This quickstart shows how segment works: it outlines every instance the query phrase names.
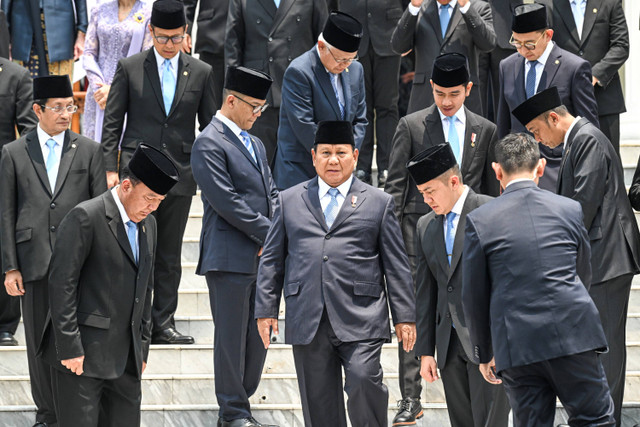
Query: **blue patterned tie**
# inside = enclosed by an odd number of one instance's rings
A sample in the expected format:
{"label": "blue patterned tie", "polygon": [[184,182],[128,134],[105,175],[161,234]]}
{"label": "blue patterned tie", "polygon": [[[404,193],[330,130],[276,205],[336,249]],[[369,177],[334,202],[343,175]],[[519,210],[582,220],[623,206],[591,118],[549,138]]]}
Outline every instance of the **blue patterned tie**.
{"label": "blue patterned tie", "polygon": [[338,85],[338,75],[336,74],[330,73],[330,78],[337,102],[338,103],[341,116],[341,119],[344,120],[345,114],[345,108],[343,104],[341,103],[339,94]]}
{"label": "blue patterned tie", "polygon": [[329,229],[335,220],[338,210],[338,206],[337,195],[339,194],[339,190],[335,188],[330,188],[327,193],[332,197],[329,203],[326,207],[324,211],[325,221]]}
{"label": "blue patterned tie", "polygon": [[55,167],[58,163],[58,159],[55,153],[55,147],[57,144],[55,140],[50,139],[45,143],[49,149],[48,155],[46,163],[46,169],[52,192],[55,188],[56,180],[57,176]]}
{"label": "blue patterned tie", "polygon": [[163,67],[162,84],[162,90],[163,98],[165,109],[166,114],[169,114],[174,97],[176,88],[176,80],[173,72],[172,71],[172,65],[169,59],[165,59]]}
{"label": "blue patterned tie", "polygon": [[442,35],[443,39],[444,39],[449,24],[450,18],[450,14],[449,10],[451,6],[448,4],[446,5],[441,5],[440,7],[440,11],[439,16]]}
{"label": "blue patterned tie", "polygon": [[526,77],[525,91],[527,100],[535,94],[536,76],[536,66],[538,63],[537,59],[533,61],[529,61],[530,67]]}
{"label": "blue patterned tie", "polygon": [[457,214],[453,212],[449,212],[446,216],[446,222],[447,226],[445,236],[445,243],[449,265],[451,264],[455,235],[454,230],[454,226],[453,222],[457,215]]}
{"label": "blue patterned tie", "polygon": [[138,246],[136,236],[137,224],[130,220],[126,222],[128,239],[131,246],[134,257],[136,264],[138,263]]}
{"label": "blue patterned tie", "polygon": [[455,125],[456,119],[455,115],[447,118],[449,122],[448,141],[451,147],[456,159],[458,164],[460,164],[460,147],[459,136]]}
{"label": "blue patterned tie", "polygon": [[241,131],[240,133],[244,145],[251,155],[255,163],[257,164],[257,160],[253,146],[251,141],[251,137],[249,135],[246,131]]}

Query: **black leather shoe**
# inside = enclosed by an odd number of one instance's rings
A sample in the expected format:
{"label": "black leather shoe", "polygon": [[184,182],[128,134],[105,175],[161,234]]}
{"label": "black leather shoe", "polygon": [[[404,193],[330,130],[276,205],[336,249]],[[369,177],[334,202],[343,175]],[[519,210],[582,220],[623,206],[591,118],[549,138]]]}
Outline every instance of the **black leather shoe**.
{"label": "black leather shoe", "polygon": [[356,170],[355,174],[356,178],[357,178],[363,182],[364,182],[371,185],[372,183],[371,175],[362,170]]}
{"label": "black leather shoe", "polygon": [[10,332],[0,332],[0,346],[17,346],[18,342]]}
{"label": "black leather shoe", "polygon": [[190,336],[184,335],[178,332],[175,328],[171,327],[164,330],[157,332],[152,335],[152,344],[164,344],[173,345],[194,344],[194,338]]}
{"label": "black leather shoe", "polygon": [[388,176],[388,170],[383,170],[378,172],[377,180],[378,184],[378,188],[384,188],[386,184]]}
{"label": "black leather shoe", "polygon": [[419,399],[409,398],[405,398],[405,399],[398,401],[398,411],[393,421],[392,426],[416,425],[416,419],[420,419],[423,415],[423,410]]}
{"label": "black leather shoe", "polygon": [[249,418],[253,423],[259,426],[264,427],[279,427],[278,425],[274,425],[259,423],[261,422],[257,421],[253,416]]}
{"label": "black leather shoe", "polygon": [[47,427],[47,424],[42,422],[38,422],[32,427]]}
{"label": "black leather shoe", "polygon": [[261,424],[258,424],[251,419],[253,418],[244,418],[240,419],[236,419],[231,421],[222,421],[222,427],[261,427]]}

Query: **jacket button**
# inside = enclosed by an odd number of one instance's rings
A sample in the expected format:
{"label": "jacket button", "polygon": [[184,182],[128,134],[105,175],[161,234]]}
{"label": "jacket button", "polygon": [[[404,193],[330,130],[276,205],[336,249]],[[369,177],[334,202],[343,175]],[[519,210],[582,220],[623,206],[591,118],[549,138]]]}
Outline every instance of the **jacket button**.
{"label": "jacket button", "polygon": [[372,13],[369,12],[367,15],[369,19],[370,18],[372,17]]}
{"label": "jacket button", "polygon": [[446,315],[447,318],[451,318],[451,316],[450,312],[447,312]]}
{"label": "jacket button", "polygon": [[135,298],[135,303],[139,303],[139,298]]}
{"label": "jacket button", "polygon": [[50,205],[50,208],[53,209],[56,207],[55,201],[54,203],[53,201]]}
{"label": "jacket button", "polygon": [[166,143],[164,143],[161,145],[163,146],[161,147],[166,149],[167,147]]}
{"label": "jacket button", "polygon": [[331,238],[331,235],[327,235],[326,234],[325,239],[327,239],[327,240]]}
{"label": "jacket button", "polygon": [[135,321],[132,321],[131,324],[133,327],[135,325]]}
{"label": "jacket button", "polygon": [[51,226],[50,229],[51,232],[55,232],[56,231],[56,227],[55,226]]}
{"label": "jacket button", "polygon": [[260,24],[261,23],[261,19],[258,18],[256,21],[257,24]]}
{"label": "jacket button", "polygon": [[269,42],[272,42],[273,40],[272,36],[271,38],[270,36],[268,39]]}
{"label": "jacket button", "polygon": [[584,53],[581,49],[581,51],[579,51],[579,55],[582,56],[584,55]]}
{"label": "jacket button", "polygon": [[168,124],[166,122],[164,125],[164,128],[168,128]]}
{"label": "jacket button", "polygon": [[452,292],[453,291],[453,287],[452,286],[448,286],[447,289],[448,292]]}
{"label": "jacket button", "polygon": [[291,36],[288,36],[287,39],[288,43],[289,42],[292,40]]}
{"label": "jacket button", "polygon": [[323,261],[328,261],[329,257],[328,259],[328,256],[325,255],[323,258]]}
{"label": "jacket button", "polygon": [[273,62],[274,61],[273,57],[270,57],[269,60],[269,62]]}

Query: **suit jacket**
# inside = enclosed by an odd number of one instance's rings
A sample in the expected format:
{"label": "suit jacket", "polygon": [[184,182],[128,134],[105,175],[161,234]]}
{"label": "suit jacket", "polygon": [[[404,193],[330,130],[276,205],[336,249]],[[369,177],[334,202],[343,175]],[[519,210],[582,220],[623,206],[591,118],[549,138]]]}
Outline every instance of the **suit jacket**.
{"label": "suit jacket", "polygon": [[[136,147],[143,142],[155,147],[171,157],[175,162],[180,175],[180,180],[172,189],[169,194],[186,196],[195,194],[196,186],[190,167],[190,156],[195,135],[195,119],[197,115],[200,131],[208,124],[216,110],[212,69],[208,64],[180,52],[176,90],[171,108],[168,114],[165,110],[160,80],[155,55],[152,48],[148,50],[119,61],[110,91],[105,111],[102,139],[106,171],[118,171],[127,165]],[[118,164],[118,147],[121,139],[121,152]],[[126,131],[122,134],[126,116]]]}
{"label": "suit jacket", "polygon": [[553,18],[554,39],[560,47],[588,61],[592,67],[592,74],[601,82],[594,87],[599,115],[618,114],[626,111],[621,83],[618,71],[629,57],[629,35],[621,0],[587,0],[582,34],[578,35],[569,1],[554,0]]}
{"label": "suit jacket", "polygon": [[[393,196],[397,215],[402,220],[404,214],[426,214],[431,210],[417,189],[416,184],[407,171],[406,164],[414,156],[428,148],[446,142],[443,132],[441,119],[437,108],[435,104],[427,108],[408,115],[400,119],[393,141],[387,183],[384,190]],[[499,195],[500,187],[491,166],[491,162],[495,161],[494,146],[497,140],[497,134],[495,125],[464,107],[466,115],[466,126],[461,170],[463,177],[463,182],[476,192],[493,196]]]}
{"label": "suit jacket", "polygon": [[6,58],[8,59],[10,55],[10,35],[8,25],[4,11],[0,9],[0,57]]}
{"label": "suit jacket", "polygon": [[73,208],[60,225],[60,235],[55,247],[49,280],[50,315],[47,319],[39,353],[56,369],[72,375],[59,361],[84,355],[83,376],[105,379],[119,378],[124,373],[131,348],[135,357],[138,379],[141,375],[142,362],[147,360],[151,334],[151,304],[153,284],[153,270],[156,240],[156,219],[151,215],[138,224],[138,265],[135,260],[120,213],[110,191]]}
{"label": "suit jacket", "polygon": [[456,2],[445,37],[442,37],[437,0],[426,0],[417,16],[412,16],[407,7],[394,32],[391,40],[393,50],[399,54],[415,49],[415,75],[408,108],[408,114],[427,107],[434,102],[430,80],[435,58],[441,54],[453,52],[463,54],[468,58],[471,80],[475,84],[466,102],[467,107],[477,114],[482,114],[482,108],[479,89],[478,62],[478,53],[491,51],[496,46],[496,38],[493,28],[490,6],[486,2],[472,1],[466,15],[461,13]]}
{"label": "suit jacket", "polygon": [[282,0],[277,9],[273,0],[231,0],[226,28],[225,61],[228,66],[244,66],[260,70],[270,75],[274,79],[267,100],[271,107],[280,107],[282,94],[282,82],[285,71],[292,61],[315,45],[318,36],[322,31],[328,15],[326,4],[316,0]]}
{"label": "suit jacket", "polygon": [[[48,53],[50,63],[74,58],[74,45],[78,31],[86,33],[88,24],[86,0],[48,1],[44,0],[42,9],[45,21]],[[25,62],[29,60],[34,34],[36,50],[44,52],[44,47],[42,36],[39,0],[2,0],[2,8],[6,13],[11,33],[11,49],[13,58]]]}
{"label": "suit jacket", "polygon": [[220,271],[253,274],[257,272],[259,250],[263,246],[270,226],[277,194],[271,175],[264,146],[258,138],[252,137],[253,147],[259,161],[257,165],[244,145],[223,122],[214,116],[211,122],[196,139],[191,159],[194,176],[200,188],[204,209],[203,223],[200,241],[200,255],[196,273],[203,275],[210,271]]}
{"label": "suit jacket", "polygon": [[33,94],[32,82],[28,70],[4,58],[0,58],[0,104],[2,107],[0,114],[0,149],[6,144],[16,139],[16,126],[20,134],[34,130],[38,122],[37,118],[32,108],[33,102]]}
{"label": "suit jacket", "polygon": [[198,29],[194,49],[195,53],[205,52],[211,54],[222,56],[224,54],[225,34],[225,30],[229,6],[229,0],[183,0],[189,33],[192,33],[197,4],[199,3],[199,9],[197,19]]}
{"label": "suit jacket", "polygon": [[612,145],[603,133],[585,119],[580,119],[571,131],[565,147],[557,185],[557,193],[575,200],[581,204],[584,216],[584,224],[589,234],[591,254],[592,283],[597,284],[627,274],[640,272],[640,233],[626,193],[623,172],[619,158]]}
{"label": "suit jacket", "polygon": [[471,188],[464,203],[457,227],[452,254],[451,266],[449,265],[445,243],[443,221],[444,215],[436,215],[433,211],[419,219],[417,226],[417,247],[418,260],[416,276],[417,337],[415,351],[416,356],[435,356],[437,348],[437,363],[440,370],[445,367],[451,334],[452,323],[469,359],[474,360],[467,324],[463,313],[461,297],[462,281],[462,268],[460,264],[464,240],[465,227],[467,214],[479,206],[490,201],[491,197],[476,194]]}
{"label": "suit jacket", "polygon": [[589,240],[582,219],[582,210],[577,202],[551,193],[537,187],[532,180],[509,185],[501,196],[467,214],[462,262],[462,306],[475,357],[481,363],[488,363],[494,355],[497,371],[596,349],[604,349],[607,345],[597,309],[588,292],[591,281]]}
{"label": "suit jacket", "polygon": [[415,321],[415,299],[411,275],[398,221],[395,216],[392,197],[354,178],[346,198],[331,228],[327,228],[318,195],[318,179],[314,178],[278,194],[279,201],[260,262],[257,284],[255,314],[256,318],[278,318],[280,295],[284,292],[286,307],[286,319],[285,342],[295,345],[307,345],[315,335],[324,310],[338,339],[344,342],[350,342],[368,339],[390,339],[389,306],[394,324]]}
{"label": "suit jacket", "polygon": [[79,203],[103,193],[106,189],[104,162],[99,144],[73,132],[66,130],[55,189],[51,189],[46,170],[45,164],[36,129],[17,140],[3,147],[0,166],[0,233],[2,253],[2,271],[19,270],[25,283],[46,278],[49,271],[49,265],[59,226],[65,215]]}
{"label": "suit jacket", "polygon": [[[341,120],[339,105],[328,74],[319,57],[315,46],[304,54],[294,60],[284,73],[277,150],[274,163],[274,178],[278,189],[285,189],[307,180],[317,174],[313,166],[310,151],[313,145],[318,122],[324,120]],[[360,148],[366,129],[367,123],[364,81],[362,64],[354,61],[340,76],[345,102],[345,120],[352,121],[356,148]]]}

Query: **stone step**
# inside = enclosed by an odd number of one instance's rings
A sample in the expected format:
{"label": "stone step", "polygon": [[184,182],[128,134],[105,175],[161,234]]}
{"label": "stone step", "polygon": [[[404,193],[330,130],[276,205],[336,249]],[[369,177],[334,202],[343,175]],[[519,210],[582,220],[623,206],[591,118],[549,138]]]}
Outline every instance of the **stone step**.
{"label": "stone step", "polygon": [[626,165],[633,165],[637,165],[638,159],[640,156],[640,142],[637,141],[633,142],[626,141],[621,143],[620,149],[621,159],[622,163]]}

